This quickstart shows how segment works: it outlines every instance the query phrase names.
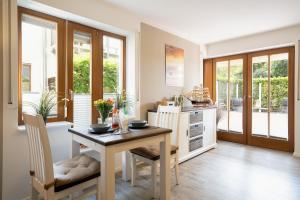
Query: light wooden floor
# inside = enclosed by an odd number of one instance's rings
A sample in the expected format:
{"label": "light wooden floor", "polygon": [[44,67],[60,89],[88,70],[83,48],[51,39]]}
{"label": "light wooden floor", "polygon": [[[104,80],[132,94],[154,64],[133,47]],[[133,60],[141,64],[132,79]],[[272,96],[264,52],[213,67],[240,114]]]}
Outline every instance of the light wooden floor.
{"label": "light wooden floor", "polygon": [[[175,200],[300,200],[300,159],[296,159],[290,154],[282,152],[231,143],[225,142],[219,142],[218,148],[203,154],[180,165],[180,186],[172,185],[172,199]],[[139,171],[140,175],[137,181],[138,187],[131,187],[130,183],[122,181],[118,175],[117,179],[116,194],[116,199],[121,200],[143,200],[151,199],[150,186],[150,167],[144,167]],[[174,175],[172,171],[172,183],[175,184]],[[93,200],[96,198],[92,197],[88,200]]]}

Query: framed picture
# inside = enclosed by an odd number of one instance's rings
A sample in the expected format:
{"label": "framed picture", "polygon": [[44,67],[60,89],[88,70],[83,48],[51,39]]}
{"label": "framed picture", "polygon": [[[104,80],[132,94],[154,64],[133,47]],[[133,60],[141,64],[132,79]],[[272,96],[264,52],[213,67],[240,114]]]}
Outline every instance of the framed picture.
{"label": "framed picture", "polygon": [[170,45],[166,45],[165,48],[166,57],[165,60],[165,69],[166,75],[165,73],[166,79],[166,86],[181,87],[185,86],[184,85],[184,50],[180,48],[175,47]]}

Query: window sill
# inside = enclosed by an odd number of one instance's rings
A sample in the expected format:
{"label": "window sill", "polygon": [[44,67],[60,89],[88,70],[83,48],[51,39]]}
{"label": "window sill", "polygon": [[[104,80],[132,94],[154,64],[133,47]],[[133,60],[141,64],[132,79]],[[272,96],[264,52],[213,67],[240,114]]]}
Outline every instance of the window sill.
{"label": "window sill", "polygon": [[[62,121],[58,122],[50,122],[46,124],[46,128],[49,129],[59,128],[62,127],[66,127],[70,128],[73,124],[73,123],[66,121]],[[22,126],[18,126],[18,131],[22,132],[25,131],[25,125],[20,125]]]}

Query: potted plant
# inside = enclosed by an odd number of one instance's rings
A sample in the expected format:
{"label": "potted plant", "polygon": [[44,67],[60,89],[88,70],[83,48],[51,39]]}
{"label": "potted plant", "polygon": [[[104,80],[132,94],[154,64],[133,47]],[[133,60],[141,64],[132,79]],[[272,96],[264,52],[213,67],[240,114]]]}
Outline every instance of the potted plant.
{"label": "potted plant", "polygon": [[106,119],[108,118],[109,114],[112,110],[114,103],[114,101],[110,99],[107,100],[99,99],[95,101],[94,100],[94,105],[99,113],[103,124],[104,122],[105,124]]}
{"label": "potted plant", "polygon": [[45,123],[45,124],[47,123],[47,119],[50,114],[50,113],[55,106],[57,105],[56,98],[56,93],[52,90],[45,90],[44,92],[43,90],[41,97],[39,101],[39,103],[27,102],[28,105],[34,109],[35,113],[40,115],[42,116]]}

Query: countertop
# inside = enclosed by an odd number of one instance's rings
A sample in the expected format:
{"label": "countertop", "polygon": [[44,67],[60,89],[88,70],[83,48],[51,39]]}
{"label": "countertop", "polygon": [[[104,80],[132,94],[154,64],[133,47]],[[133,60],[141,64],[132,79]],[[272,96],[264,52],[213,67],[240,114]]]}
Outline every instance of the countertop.
{"label": "countertop", "polygon": [[[182,112],[188,112],[202,110],[211,109],[215,109],[218,107],[215,105],[210,105],[212,106],[198,107],[192,107],[194,106],[187,107],[183,107],[181,111]],[[146,110],[149,112],[157,112],[157,109],[148,109],[150,110]]]}

